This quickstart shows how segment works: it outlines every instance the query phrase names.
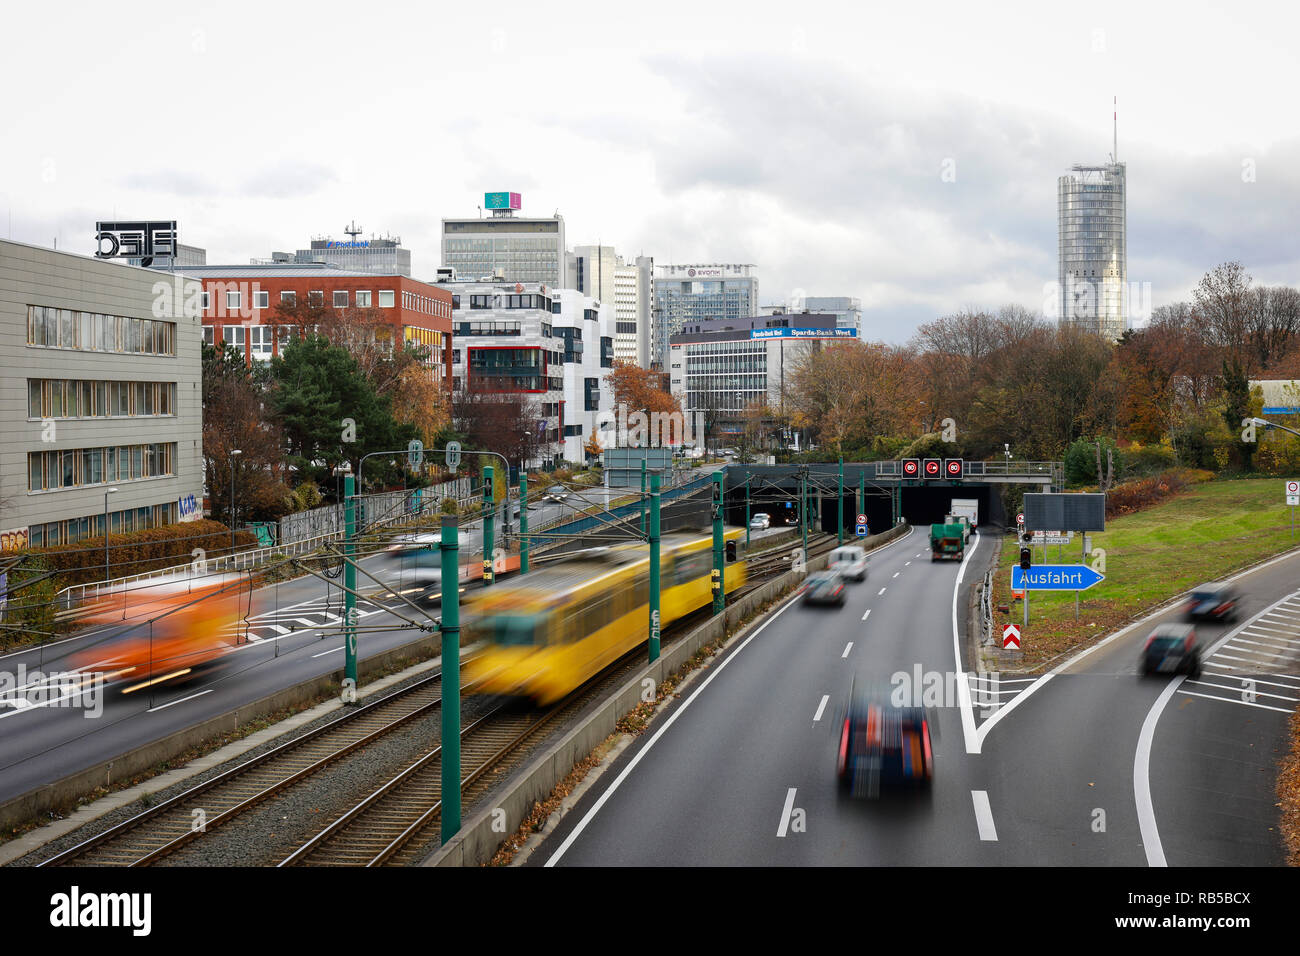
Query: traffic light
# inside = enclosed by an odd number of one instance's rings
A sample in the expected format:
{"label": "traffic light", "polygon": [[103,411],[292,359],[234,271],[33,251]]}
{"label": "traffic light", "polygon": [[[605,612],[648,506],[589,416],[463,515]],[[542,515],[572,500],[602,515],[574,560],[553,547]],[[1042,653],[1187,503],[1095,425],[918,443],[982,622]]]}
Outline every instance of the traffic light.
{"label": "traffic light", "polygon": [[946,474],[949,479],[962,479],[964,471],[964,463],[962,459],[947,459],[945,462],[945,468]]}
{"label": "traffic light", "polygon": [[942,461],[939,459],[926,459],[924,462],[924,476],[928,479],[937,479],[941,477],[942,473]]}
{"label": "traffic light", "polygon": [[904,459],[902,463],[903,476],[909,478],[915,478],[919,476],[920,472],[920,459]]}
{"label": "traffic light", "polygon": [[1031,567],[1031,549],[1027,547],[1022,547],[1020,551],[1020,566],[1022,570],[1029,570]]}
{"label": "traffic light", "polygon": [[711,516],[713,520],[717,520],[722,516],[723,492],[722,482],[716,480],[712,482],[712,511]]}
{"label": "traffic light", "polygon": [[734,540],[729,540],[725,542],[725,558],[728,563],[736,561],[737,557],[737,542]]}

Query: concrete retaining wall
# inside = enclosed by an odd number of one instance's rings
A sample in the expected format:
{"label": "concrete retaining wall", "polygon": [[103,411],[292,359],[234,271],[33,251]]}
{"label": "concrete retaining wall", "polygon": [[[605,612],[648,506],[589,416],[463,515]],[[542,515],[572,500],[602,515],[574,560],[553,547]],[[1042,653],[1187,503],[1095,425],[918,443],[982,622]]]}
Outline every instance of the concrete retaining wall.
{"label": "concrete retaining wall", "polygon": [[[226,714],[209,719],[12,799],[0,806],[0,827],[10,828],[70,805],[96,788],[126,781],[209,740],[232,732],[242,725],[293,706],[307,703],[322,695],[336,692],[343,678],[342,667],[336,671],[285,689]],[[433,634],[358,662],[358,680],[387,668],[395,662],[417,655],[438,654],[441,644],[440,635]]]}
{"label": "concrete retaining wall", "polygon": [[[788,572],[730,605],[722,616],[715,617],[664,651],[659,660],[636,673],[601,707],[525,768],[505,790],[484,802],[483,806],[465,821],[459,834],[423,862],[422,866],[475,866],[489,861],[503,840],[516,830],[535,804],[546,800],[560,781],[583,759],[616,730],[616,721],[641,703],[642,683],[649,676],[657,686],[707,644],[717,639],[765,603],[788,592],[804,578],[803,572]],[[899,525],[889,531],[866,539],[864,544],[870,551],[907,532],[907,525]],[[808,561],[808,570],[813,571],[826,567],[826,554]],[[504,829],[493,827],[495,809],[504,810]]]}

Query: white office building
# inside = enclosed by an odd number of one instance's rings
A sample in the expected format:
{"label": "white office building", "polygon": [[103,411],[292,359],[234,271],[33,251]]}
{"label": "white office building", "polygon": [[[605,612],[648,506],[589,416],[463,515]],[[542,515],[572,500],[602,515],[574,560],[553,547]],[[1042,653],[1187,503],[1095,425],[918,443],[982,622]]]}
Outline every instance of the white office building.
{"label": "white office building", "polygon": [[538,460],[585,461],[584,443],[592,436],[598,411],[612,409],[612,399],[602,380],[613,364],[612,307],[574,290],[558,290],[542,284],[447,282],[438,283],[453,294],[453,389],[518,394],[536,402],[544,424],[536,444]]}
{"label": "white office building", "polygon": [[615,252],[612,246],[576,246],[568,256],[568,284],[572,288],[594,297],[602,303],[614,303],[614,357],[618,360],[630,362],[644,368],[649,368],[654,309],[654,257],[639,256],[629,262]]}

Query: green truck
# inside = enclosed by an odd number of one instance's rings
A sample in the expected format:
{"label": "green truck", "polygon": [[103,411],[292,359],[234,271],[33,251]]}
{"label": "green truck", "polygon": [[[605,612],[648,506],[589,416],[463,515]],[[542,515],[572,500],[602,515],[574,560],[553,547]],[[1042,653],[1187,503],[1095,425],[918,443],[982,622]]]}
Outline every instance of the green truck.
{"label": "green truck", "polygon": [[961,523],[936,523],[931,525],[930,534],[931,558],[932,562],[945,558],[955,558],[960,561],[964,558],[966,527]]}

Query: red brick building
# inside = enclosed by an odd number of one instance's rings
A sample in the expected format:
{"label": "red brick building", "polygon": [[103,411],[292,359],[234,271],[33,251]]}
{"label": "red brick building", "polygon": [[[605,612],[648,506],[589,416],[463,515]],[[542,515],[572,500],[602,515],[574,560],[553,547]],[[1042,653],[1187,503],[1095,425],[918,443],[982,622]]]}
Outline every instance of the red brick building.
{"label": "red brick building", "polygon": [[402,276],[340,270],[321,265],[276,263],[271,265],[179,267],[176,272],[203,282],[203,311],[204,341],[210,344],[223,340],[245,356],[247,362],[271,360],[287,337],[301,330],[283,326],[278,337],[271,326],[274,309],[280,304],[313,302],[337,309],[370,310],[388,320],[400,341],[423,344],[432,350],[431,369],[436,379],[449,385],[452,374],[452,293],[444,288]]}

